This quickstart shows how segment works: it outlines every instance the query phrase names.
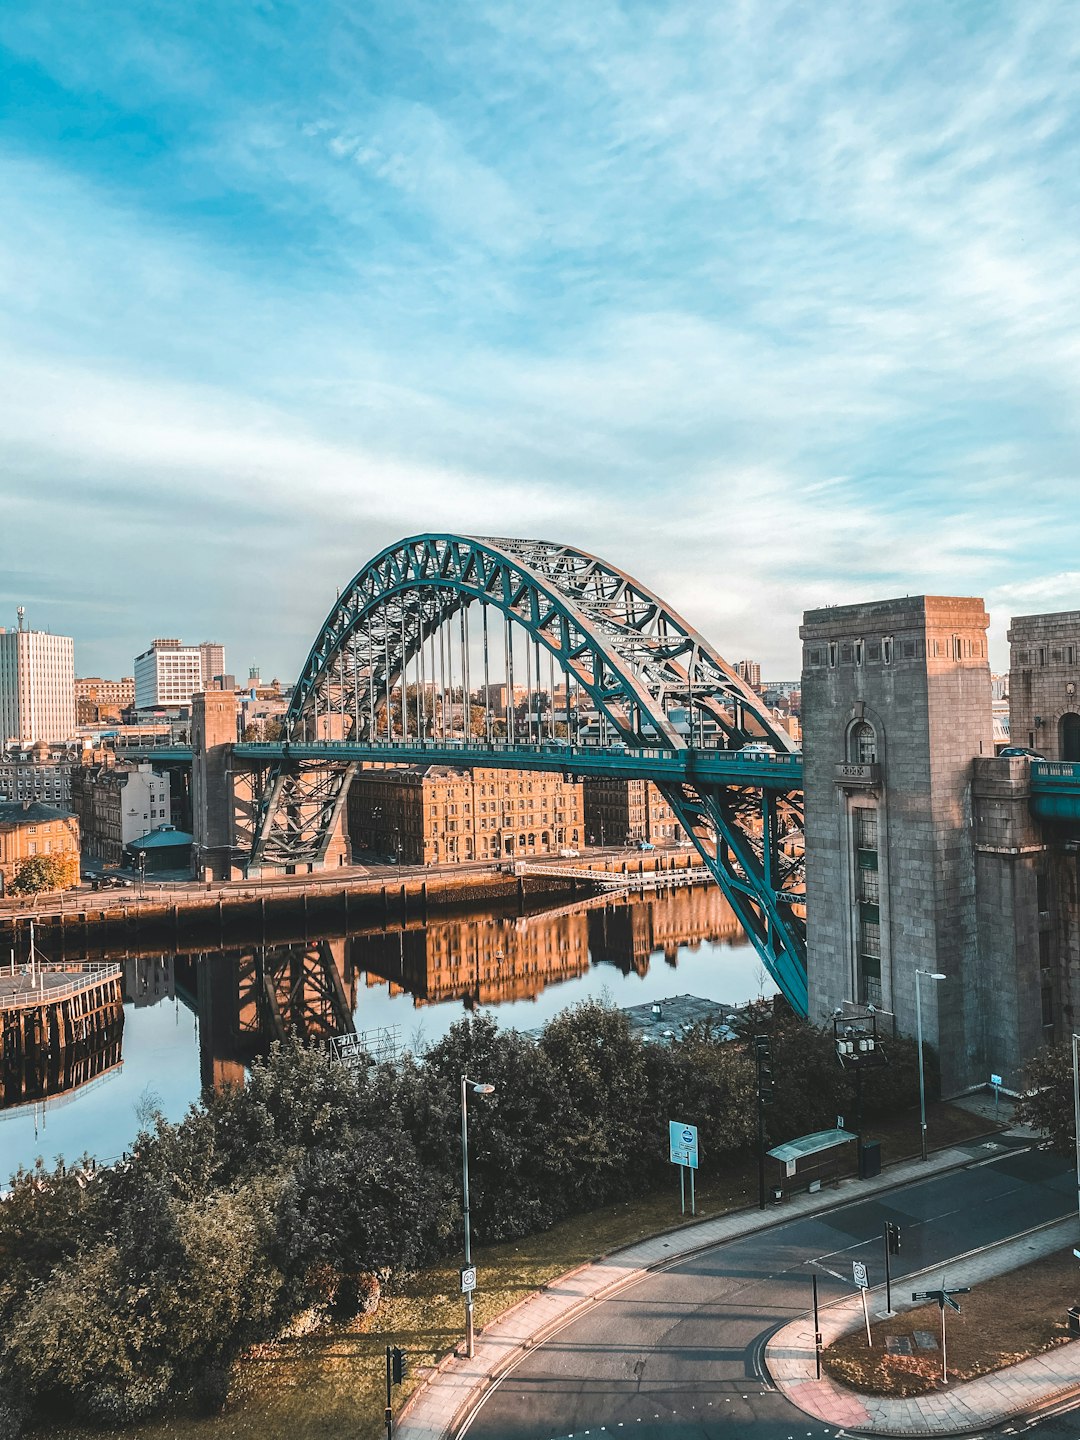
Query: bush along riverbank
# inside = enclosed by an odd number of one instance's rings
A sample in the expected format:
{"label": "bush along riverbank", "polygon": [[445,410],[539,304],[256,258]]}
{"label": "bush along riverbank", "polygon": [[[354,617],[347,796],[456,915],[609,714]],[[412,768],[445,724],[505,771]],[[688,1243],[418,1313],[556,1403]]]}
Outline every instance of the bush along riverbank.
{"label": "bush along riverbank", "polygon": [[[20,1174],[0,1214],[0,1436],[17,1434],[20,1424],[86,1419],[101,1425],[128,1424],[166,1407],[213,1412],[226,1403],[237,1357],[294,1326],[323,1318],[346,1322],[419,1271],[459,1252],[461,1234],[459,1100],[462,1073],[496,1088],[470,1106],[471,1209],[475,1242],[487,1246],[544,1231],[563,1218],[652,1193],[668,1179],[667,1122],[671,1117],[699,1125],[704,1181],[743,1165],[753,1141],[756,1111],[753,1041],[721,1041],[702,1028],[671,1048],[644,1046],[620,1011],[589,1002],[558,1015],[534,1042],[484,1016],[462,1021],[432,1049],[393,1067],[352,1068],[328,1061],[326,1050],[282,1045],[254,1067],[248,1085],[210,1095],[179,1124],[158,1123],[141,1135],[125,1162],[88,1180],[81,1166]],[[778,1005],[750,1026],[771,1032],[776,1099],[769,1111],[770,1144],[830,1125],[851,1103],[850,1080],[836,1063],[832,1036],[790,1016]],[[914,1046],[899,1040],[888,1044],[891,1064],[866,1080],[863,1112],[869,1121],[910,1107],[918,1091]]]}

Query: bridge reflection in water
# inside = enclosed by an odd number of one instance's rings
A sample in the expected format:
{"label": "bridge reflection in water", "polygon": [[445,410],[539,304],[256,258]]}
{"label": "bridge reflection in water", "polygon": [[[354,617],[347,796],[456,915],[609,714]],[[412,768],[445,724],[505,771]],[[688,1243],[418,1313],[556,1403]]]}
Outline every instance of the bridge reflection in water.
{"label": "bridge reflection in water", "polygon": [[546,988],[585,976],[592,966],[613,966],[623,974],[645,975],[657,952],[673,967],[680,948],[707,942],[745,945],[745,935],[720,890],[711,886],[628,896],[614,903],[597,898],[557,912],[527,916],[493,913],[457,915],[372,933],[279,946],[263,946],[174,957],[177,995],[199,1016],[200,1073],[205,1088],[243,1083],[245,1069],[275,1041],[291,1036],[319,1041],[365,1029],[366,993],[379,988],[392,996],[410,995],[416,1008],[457,1001],[467,1010],[534,999]]}

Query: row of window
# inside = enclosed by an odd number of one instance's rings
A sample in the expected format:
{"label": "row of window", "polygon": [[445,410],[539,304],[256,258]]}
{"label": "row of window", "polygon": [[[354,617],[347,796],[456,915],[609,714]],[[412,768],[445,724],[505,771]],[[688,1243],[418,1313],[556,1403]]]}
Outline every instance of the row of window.
{"label": "row of window", "polygon": [[850,665],[858,667],[868,664],[892,665],[896,659],[951,658],[955,660],[986,657],[985,641],[957,634],[945,640],[934,638],[924,642],[923,638],[904,639],[898,645],[892,636],[869,640],[861,638],[850,641],[830,641],[823,645],[807,647],[805,653],[806,668],[836,667]]}
{"label": "row of window", "polygon": [[1044,667],[1048,664],[1060,664],[1071,667],[1076,665],[1077,648],[1073,643],[1055,648],[1049,648],[1045,645],[1036,647],[1032,650],[1018,650],[1015,655],[1015,664],[1019,667],[1037,666]]}

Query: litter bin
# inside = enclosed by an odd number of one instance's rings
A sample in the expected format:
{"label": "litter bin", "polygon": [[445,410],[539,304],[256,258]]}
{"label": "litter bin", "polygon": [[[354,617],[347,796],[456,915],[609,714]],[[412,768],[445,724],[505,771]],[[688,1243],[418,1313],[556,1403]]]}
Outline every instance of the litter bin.
{"label": "litter bin", "polygon": [[776,1186],[772,1188],[771,1194],[773,1202],[780,1202],[783,1198],[783,1188]]}
{"label": "litter bin", "polygon": [[1073,1306],[1068,1308],[1068,1330],[1071,1335],[1080,1335],[1080,1306]]}
{"label": "litter bin", "polygon": [[864,1179],[879,1176],[881,1169],[881,1148],[880,1141],[872,1140],[863,1143],[860,1148],[859,1163],[859,1177]]}

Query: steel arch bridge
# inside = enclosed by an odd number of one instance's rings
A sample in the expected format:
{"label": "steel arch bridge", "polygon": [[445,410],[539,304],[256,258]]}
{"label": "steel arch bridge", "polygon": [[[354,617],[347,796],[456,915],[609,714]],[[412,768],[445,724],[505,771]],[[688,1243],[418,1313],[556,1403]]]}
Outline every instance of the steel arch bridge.
{"label": "steel arch bridge", "polygon": [[[801,759],[764,704],[709,643],[656,595],[620,569],[574,547],[534,540],[427,534],[401,540],[372,559],[340,594],[319,632],[300,675],[257,809],[249,873],[321,865],[354,774],[361,760],[558,770],[585,775],[653,778],[720,885],[771,975],[798,1012],[807,1008],[802,847]],[[548,695],[543,713],[531,713],[533,695]],[[527,698],[523,720],[515,701],[522,688]],[[263,747],[240,746],[240,755]]]}

